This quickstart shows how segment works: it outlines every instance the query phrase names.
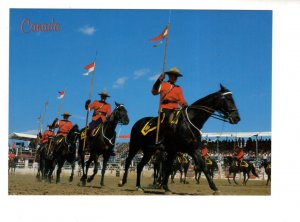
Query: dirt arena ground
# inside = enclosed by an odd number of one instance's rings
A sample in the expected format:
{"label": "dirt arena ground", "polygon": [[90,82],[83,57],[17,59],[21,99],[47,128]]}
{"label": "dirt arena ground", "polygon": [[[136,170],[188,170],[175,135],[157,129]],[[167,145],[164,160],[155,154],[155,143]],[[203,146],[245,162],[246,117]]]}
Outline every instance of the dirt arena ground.
{"label": "dirt arena ground", "polygon": [[[87,184],[85,187],[80,186],[80,177],[75,174],[73,182],[68,182],[68,174],[62,174],[61,183],[57,184],[37,181],[34,174],[32,173],[25,174],[16,172],[15,174],[10,174],[8,177],[8,195],[165,195],[161,190],[145,189],[145,192],[141,191],[136,191],[135,186],[135,181],[136,175],[133,171],[129,175],[128,181],[126,185],[122,187],[118,187],[118,183],[122,177],[117,177],[113,174],[108,174],[105,178],[105,186],[101,187],[99,186],[100,182],[100,175],[98,174],[92,182]],[[219,195],[271,195],[271,186],[266,186],[266,181],[249,179],[247,186],[238,185],[230,184],[224,179],[214,179],[216,185],[220,191]],[[194,178],[187,178],[188,184],[183,184],[179,183],[179,179],[175,179],[175,184],[169,184],[170,191],[172,191],[171,195],[213,195],[206,181],[206,179],[202,178],[200,184],[196,184]],[[150,186],[152,182],[152,178],[148,175],[144,175],[142,178],[142,186],[146,188]]]}

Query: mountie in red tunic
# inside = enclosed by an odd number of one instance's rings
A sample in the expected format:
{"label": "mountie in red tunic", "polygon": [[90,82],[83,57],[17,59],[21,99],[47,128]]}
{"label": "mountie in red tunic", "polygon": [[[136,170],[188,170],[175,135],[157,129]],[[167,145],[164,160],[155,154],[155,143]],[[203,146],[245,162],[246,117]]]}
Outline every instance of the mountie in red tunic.
{"label": "mountie in red tunic", "polygon": [[161,108],[169,109],[173,110],[178,108],[178,103],[181,107],[182,106],[188,103],[185,101],[181,87],[171,83],[172,82],[162,82],[159,90],[161,102]]}
{"label": "mountie in red tunic", "polygon": [[71,121],[67,120],[58,120],[54,126],[54,128],[59,128],[59,129],[56,136],[62,136],[66,137],[71,129],[72,129],[73,125]]}
{"label": "mountie in red tunic", "polygon": [[243,161],[244,155],[244,151],[241,149],[237,149],[239,150],[235,151],[234,155],[238,160]]}
{"label": "mountie in red tunic", "polygon": [[16,154],[15,154],[11,152],[10,154],[9,152],[9,156],[8,156],[10,160],[14,160],[16,158]]}
{"label": "mountie in red tunic", "polygon": [[51,130],[47,130],[45,131],[44,131],[43,135],[40,136],[41,143],[43,144],[48,143],[49,139],[49,137],[54,137],[55,135],[55,133]]}
{"label": "mountie in red tunic", "polygon": [[102,122],[105,122],[108,115],[111,115],[111,108],[110,104],[107,103],[103,101],[99,101],[95,100],[93,103],[88,106],[89,110],[93,109],[94,111],[92,119],[92,121],[97,121],[100,117],[102,120]]}

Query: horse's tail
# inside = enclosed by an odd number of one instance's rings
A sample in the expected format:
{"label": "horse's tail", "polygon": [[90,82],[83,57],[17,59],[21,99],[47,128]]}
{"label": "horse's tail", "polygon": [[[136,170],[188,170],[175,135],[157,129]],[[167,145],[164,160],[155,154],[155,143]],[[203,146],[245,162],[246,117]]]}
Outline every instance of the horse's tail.
{"label": "horse's tail", "polygon": [[255,168],[253,164],[251,164],[251,171],[254,176],[259,177],[257,173],[256,172]]}

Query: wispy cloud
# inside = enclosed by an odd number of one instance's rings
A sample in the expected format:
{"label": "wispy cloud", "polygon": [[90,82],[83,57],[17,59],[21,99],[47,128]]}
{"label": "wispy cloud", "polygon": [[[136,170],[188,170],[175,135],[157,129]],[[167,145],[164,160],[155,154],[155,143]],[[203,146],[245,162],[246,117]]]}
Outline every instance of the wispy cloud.
{"label": "wispy cloud", "polygon": [[80,32],[86,35],[90,35],[90,36],[94,34],[96,31],[96,29],[92,26],[86,25],[83,27],[79,28],[79,32]]}
{"label": "wispy cloud", "polygon": [[156,81],[160,75],[161,74],[155,74],[157,75],[150,76],[148,79],[151,81]]}
{"label": "wispy cloud", "polygon": [[150,69],[148,68],[145,68],[141,69],[134,71],[133,76],[134,79],[137,79],[145,75],[150,72]]}
{"label": "wispy cloud", "polygon": [[128,78],[129,77],[121,77],[117,79],[113,85],[113,87],[114,89],[123,87],[123,86]]}

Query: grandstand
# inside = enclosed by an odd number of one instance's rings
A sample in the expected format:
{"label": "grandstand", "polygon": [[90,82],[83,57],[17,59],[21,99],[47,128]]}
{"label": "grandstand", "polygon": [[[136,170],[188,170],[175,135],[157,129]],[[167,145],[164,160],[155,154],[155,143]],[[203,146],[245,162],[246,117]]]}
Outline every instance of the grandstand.
{"label": "grandstand", "polygon": [[[210,153],[210,155],[221,163],[223,158],[228,155],[232,155],[233,147],[237,144],[244,147],[246,154],[245,159],[255,160],[257,165],[262,159],[271,157],[271,132],[223,132],[221,133],[202,133],[202,139],[208,140],[208,146]],[[36,135],[21,133],[13,133],[8,136],[11,141],[9,146],[9,150],[14,150],[18,158],[18,167],[32,167],[34,159],[36,147]],[[128,152],[129,146],[129,142],[120,142],[116,141],[115,149],[116,153],[116,157],[111,157],[108,163],[108,168],[112,169],[124,167]],[[131,170],[134,170],[142,157],[142,153],[138,153],[131,163]],[[120,136],[119,138],[125,139],[130,139],[130,134],[125,136]],[[69,168],[69,164],[66,164],[65,168]],[[99,167],[101,170],[101,163]]]}

